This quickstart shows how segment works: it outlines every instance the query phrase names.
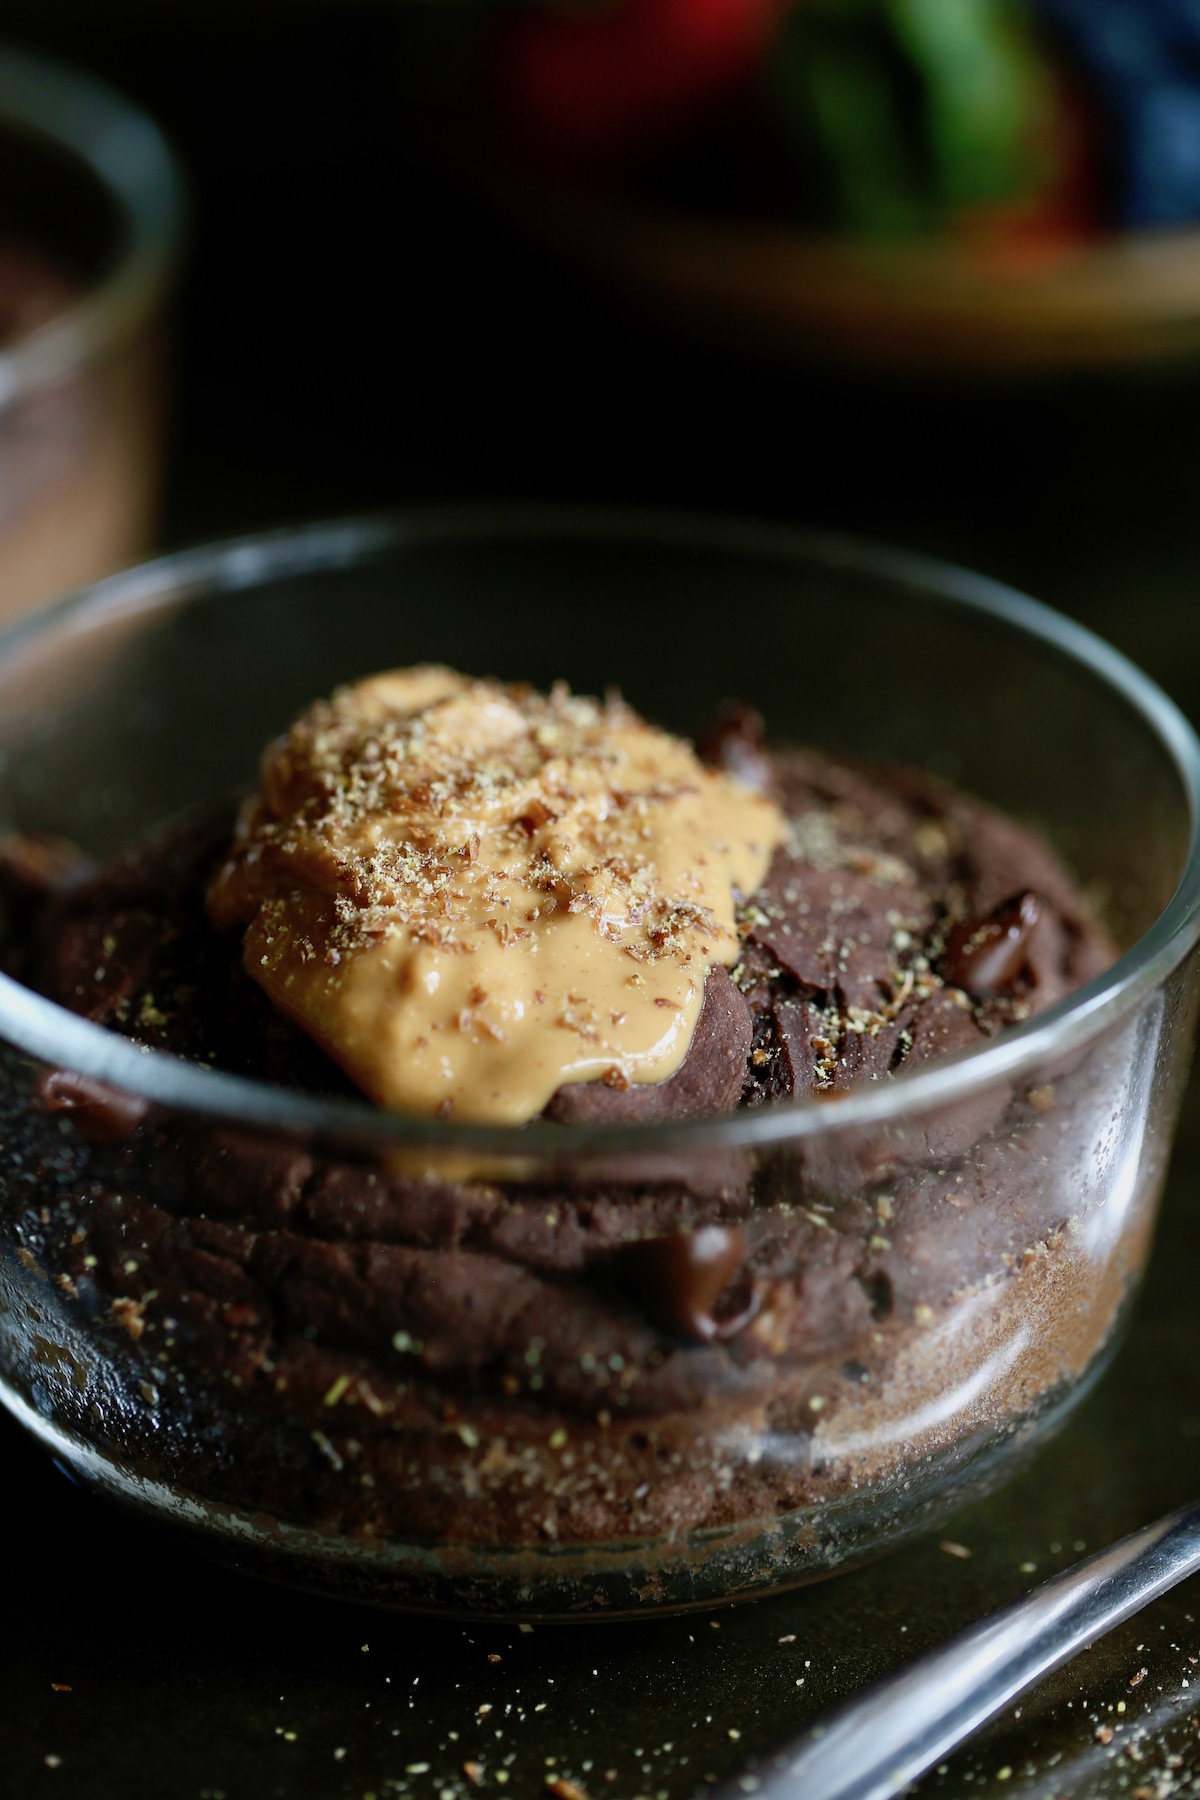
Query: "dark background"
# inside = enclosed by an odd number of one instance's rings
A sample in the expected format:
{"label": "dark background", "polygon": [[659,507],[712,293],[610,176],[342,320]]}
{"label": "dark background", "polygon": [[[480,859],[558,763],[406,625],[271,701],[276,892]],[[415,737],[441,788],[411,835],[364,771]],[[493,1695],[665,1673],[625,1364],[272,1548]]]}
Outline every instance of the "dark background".
{"label": "dark background", "polygon": [[[410,101],[407,16],[400,6],[342,4],[67,4],[8,0],[5,35],[64,54],[114,80],[158,118],[176,144],[193,184],[193,229],[174,314],[172,449],[162,541],[169,545],[338,511],[423,501],[508,498],[637,501],[842,527],[967,562],[1077,614],[1125,647],[1200,717],[1195,606],[1200,566],[1200,381],[1194,371],[971,385],[854,379],[830,370],[777,367],[698,347],[588,289],[512,232],[423,152]],[[731,1773],[779,1742],[796,1720],[1052,1571],[1197,1491],[1200,1394],[1194,1367],[1199,1127],[1188,1116],[1147,1301],[1113,1373],[1028,1476],[954,1520],[967,1560],[928,1542],[814,1592],[706,1619],[532,1634],[380,1618],[256,1587],[198,1562],[75,1492],[9,1425],[0,1434],[7,1483],[22,1505],[0,1612],[0,1792],[127,1800],[358,1800],[464,1793],[463,1758],[513,1756],[507,1797],[534,1800],[560,1769],[614,1800],[692,1794],[699,1774]],[[996,1791],[1038,1796],[1200,1792],[1200,1757],[1188,1714],[1200,1637],[1186,1589],[1080,1660],[922,1788],[944,1796]],[[486,1735],[475,1706],[487,1699],[508,1736]]]}
{"label": "dark background", "polygon": [[788,369],[699,347],[587,287],[510,229],[424,150],[412,73],[413,16],[427,22],[440,5],[295,4],[295,0],[84,6],[8,0],[5,35],[67,55],[114,80],[163,123],[193,182],[191,245],[176,307],[173,450],[163,540],[169,544],[348,509],[431,500],[490,498],[620,500],[762,515],[846,528],[954,558],[1016,583],[1100,626],[1184,697],[1195,670],[1192,623],[1200,529],[1200,385],[1193,370],[972,384],[850,377],[817,367]]}

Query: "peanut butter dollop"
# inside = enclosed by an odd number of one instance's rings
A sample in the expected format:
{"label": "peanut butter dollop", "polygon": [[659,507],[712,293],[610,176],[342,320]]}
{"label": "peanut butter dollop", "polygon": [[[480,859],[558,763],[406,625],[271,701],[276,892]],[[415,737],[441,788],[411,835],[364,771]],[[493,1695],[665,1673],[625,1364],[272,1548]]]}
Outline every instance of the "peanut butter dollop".
{"label": "peanut butter dollop", "polygon": [[311,706],[263,756],[260,791],[242,812],[231,853],[209,889],[210,914],[220,929],[246,925],[245,966],[278,1008],[302,1026],[374,1100],[411,1114],[518,1124],[536,1115],[562,1084],[603,1078],[616,1085],[664,1081],[683,1061],[699,1014],[707,969],[737,960],[736,899],[757,889],[786,825],[770,799],[699,763],[689,744],[647,724],[623,703],[467,678],[443,667],[420,667],[374,676]]}

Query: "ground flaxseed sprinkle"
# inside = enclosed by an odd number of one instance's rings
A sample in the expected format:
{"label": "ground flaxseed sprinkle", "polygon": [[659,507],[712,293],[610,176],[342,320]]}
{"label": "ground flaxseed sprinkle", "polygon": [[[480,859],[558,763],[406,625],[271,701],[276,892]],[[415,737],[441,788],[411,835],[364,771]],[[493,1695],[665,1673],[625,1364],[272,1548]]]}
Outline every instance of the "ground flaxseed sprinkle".
{"label": "ground flaxseed sprinkle", "polygon": [[243,811],[233,847],[210,887],[209,910],[218,927],[246,926],[245,966],[277,1006],[305,1028],[373,1098],[411,1112],[517,1124],[537,1113],[565,1081],[661,1082],[680,1065],[696,1026],[709,967],[737,959],[736,902],[759,884],[787,825],[772,799],[699,762],[689,743],[647,724],[622,702],[469,679],[438,667],[373,677],[311,706],[263,757],[259,792]]}

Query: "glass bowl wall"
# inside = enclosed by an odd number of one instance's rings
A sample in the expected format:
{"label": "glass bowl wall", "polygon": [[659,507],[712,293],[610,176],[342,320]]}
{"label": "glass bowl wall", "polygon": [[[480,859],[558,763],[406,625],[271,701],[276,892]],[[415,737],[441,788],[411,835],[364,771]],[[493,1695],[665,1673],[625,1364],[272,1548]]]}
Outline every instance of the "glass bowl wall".
{"label": "glass bowl wall", "polygon": [[[416,1608],[553,1616],[696,1604],[814,1578],[896,1542],[990,1481],[1058,1421],[1103,1365],[1147,1256],[1196,1007],[1196,742],[1169,702],[1111,650],[1032,603],[964,574],[842,542],[765,529],[581,513],[476,511],[321,526],[184,555],[121,576],[0,639],[0,823],[13,830],[63,833],[102,855],[188,807],[245,789],[262,746],[312,697],[365,672],[422,660],[593,691],[615,683],[649,716],[685,732],[730,694],[761,707],[774,739],[933,768],[1045,831],[1098,898],[1124,953],[1114,968],[1059,1007],[971,1055],[845,1097],[676,1127],[491,1130],[415,1124],[349,1101],[320,1101],[145,1053],[0,977],[0,1366],[7,1405],[80,1474],[244,1568],[347,1595]],[[749,1322],[727,1338],[694,1342],[621,1259],[677,1256],[707,1230],[743,1259]],[[48,1068],[102,1083],[92,1110],[51,1112],[38,1100]]]}

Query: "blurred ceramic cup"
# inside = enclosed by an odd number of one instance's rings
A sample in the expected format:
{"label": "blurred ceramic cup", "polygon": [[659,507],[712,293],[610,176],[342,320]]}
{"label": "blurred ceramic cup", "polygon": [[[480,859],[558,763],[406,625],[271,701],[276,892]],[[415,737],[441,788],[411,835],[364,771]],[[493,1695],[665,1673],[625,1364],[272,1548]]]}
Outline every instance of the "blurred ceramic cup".
{"label": "blurred ceramic cup", "polygon": [[170,151],[155,126],[121,96],[93,77],[38,56],[0,47],[0,622],[7,622],[128,562],[149,540],[157,498],[162,416],[162,309],[179,242],[181,185]]}

